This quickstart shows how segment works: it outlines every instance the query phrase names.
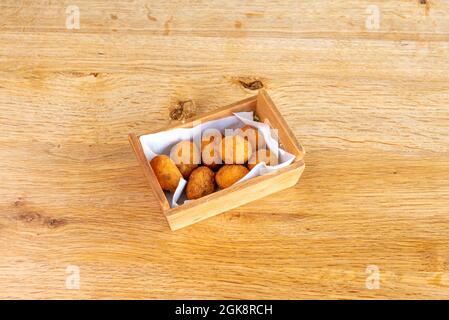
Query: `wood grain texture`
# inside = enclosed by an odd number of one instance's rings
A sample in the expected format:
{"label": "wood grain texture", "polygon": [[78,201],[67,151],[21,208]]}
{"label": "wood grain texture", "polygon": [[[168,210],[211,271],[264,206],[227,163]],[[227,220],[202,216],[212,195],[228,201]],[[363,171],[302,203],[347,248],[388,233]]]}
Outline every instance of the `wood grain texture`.
{"label": "wood grain texture", "polygon": [[[381,11],[380,30],[365,30],[366,10],[372,1],[223,1],[130,1],[78,0],[82,22],[80,30],[65,29],[66,8],[72,1],[5,1],[0,6],[0,298],[447,298],[449,294],[449,106],[449,2],[442,0],[394,0],[375,1]],[[126,141],[129,131],[141,134],[170,124],[170,108],[181,100],[195,99],[200,114],[255,94],[247,88],[257,79],[264,85],[306,151],[307,167],[298,185],[287,192],[278,193],[174,233],[170,231]],[[80,267],[80,290],[68,290],[65,285],[68,264]],[[380,267],[380,289],[368,290],[365,284],[369,264]]]}

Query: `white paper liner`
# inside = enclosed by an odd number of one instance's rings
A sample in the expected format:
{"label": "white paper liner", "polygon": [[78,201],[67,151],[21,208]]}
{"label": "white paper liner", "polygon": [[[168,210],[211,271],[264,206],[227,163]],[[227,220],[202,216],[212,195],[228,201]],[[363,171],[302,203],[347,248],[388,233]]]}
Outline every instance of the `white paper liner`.
{"label": "white paper liner", "polygon": [[[184,140],[201,141],[201,134],[204,130],[213,128],[220,131],[224,134],[226,129],[235,129],[243,127],[246,124],[257,128],[264,138],[266,143],[266,147],[274,154],[278,154],[279,158],[279,163],[274,166],[269,166],[262,162],[258,163],[252,170],[236,183],[239,183],[258,176],[267,174],[290,165],[295,158],[295,156],[280,148],[277,139],[272,138],[270,125],[264,123],[253,121],[253,112],[238,112],[231,116],[216,120],[201,123],[191,128],[179,128],[170,130],[141,136],[140,140],[142,147],[147,159],[150,160],[154,157],[161,154],[169,156],[171,148],[177,143]],[[165,192],[168,202],[172,208],[187,202],[184,190],[188,182],[182,177],[174,194]]]}

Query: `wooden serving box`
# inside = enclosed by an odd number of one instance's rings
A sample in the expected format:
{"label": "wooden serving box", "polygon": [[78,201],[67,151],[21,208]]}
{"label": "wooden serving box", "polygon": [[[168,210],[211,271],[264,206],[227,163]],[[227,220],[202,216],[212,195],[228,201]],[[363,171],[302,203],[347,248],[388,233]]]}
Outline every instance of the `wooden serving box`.
{"label": "wooden serving box", "polygon": [[281,148],[296,156],[295,160],[288,166],[271,173],[253,178],[216,192],[196,200],[194,200],[171,209],[169,203],[144,153],[139,137],[133,133],[129,134],[129,141],[148,181],[172,230],[176,230],[253,201],[295,185],[298,181],[305,167],[304,158],[304,150],[296,139],[265,90],[260,90],[257,95],[193,118],[183,124],[169,126],[151,133],[178,128],[188,128],[193,126],[193,122],[199,120],[203,122],[214,120],[230,116],[235,112],[252,111],[257,115],[262,122],[268,119],[270,126],[278,130],[279,143]]}

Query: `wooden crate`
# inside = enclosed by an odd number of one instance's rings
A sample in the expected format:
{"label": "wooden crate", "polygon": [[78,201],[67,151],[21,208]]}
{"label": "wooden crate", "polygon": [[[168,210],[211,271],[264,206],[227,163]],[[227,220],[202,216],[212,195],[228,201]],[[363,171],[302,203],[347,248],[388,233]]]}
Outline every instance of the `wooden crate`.
{"label": "wooden crate", "polygon": [[130,143],[149,183],[172,230],[176,230],[266,196],[295,185],[298,181],[305,167],[304,158],[304,150],[296,139],[265,90],[260,90],[257,95],[218,109],[212,112],[192,118],[186,123],[167,127],[156,131],[156,132],[179,128],[188,128],[193,126],[193,122],[199,120],[204,122],[226,117],[231,115],[235,112],[252,111],[263,121],[267,119],[272,127],[278,130],[279,141],[283,149],[294,155],[295,159],[289,166],[265,175],[256,177],[190,202],[171,209],[169,203],[145,155],[138,136],[132,133],[128,136]]}

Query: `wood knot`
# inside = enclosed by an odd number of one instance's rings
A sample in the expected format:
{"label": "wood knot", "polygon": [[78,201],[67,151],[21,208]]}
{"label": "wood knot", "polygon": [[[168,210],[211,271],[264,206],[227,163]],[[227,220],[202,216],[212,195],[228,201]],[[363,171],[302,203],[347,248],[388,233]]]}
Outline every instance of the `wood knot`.
{"label": "wood knot", "polygon": [[20,199],[16,201],[15,200],[14,205],[16,207],[21,207],[25,205],[25,202]]}
{"label": "wood knot", "polygon": [[264,86],[262,82],[263,81],[257,80],[248,82],[241,80],[239,80],[239,83],[246,89],[253,90],[257,90],[263,88]]}
{"label": "wood knot", "polygon": [[170,119],[177,121],[181,121],[192,117],[196,115],[196,105],[194,101],[195,100],[187,100],[185,101],[179,101],[177,105],[171,109],[169,115]]}
{"label": "wood knot", "polygon": [[50,218],[46,218],[44,222],[49,228],[55,228],[60,227],[66,225],[66,221],[63,219]]}
{"label": "wood knot", "polygon": [[427,4],[427,0],[420,0],[420,4],[425,5]]}
{"label": "wood knot", "polygon": [[15,219],[22,222],[26,224],[37,226],[45,226],[52,229],[57,228],[63,226],[67,224],[67,221],[64,219],[55,218],[47,216],[45,216],[35,211],[23,211],[25,212],[20,212],[15,215]]}
{"label": "wood knot", "polygon": [[39,213],[33,212],[25,212],[17,215],[17,220],[22,221],[26,223],[30,223],[34,221],[38,221],[41,219],[41,215]]}
{"label": "wood knot", "polygon": [[178,105],[171,110],[169,115],[172,120],[176,120],[176,121],[181,119],[182,117],[183,110],[181,106]]}

